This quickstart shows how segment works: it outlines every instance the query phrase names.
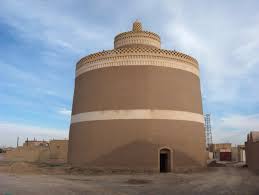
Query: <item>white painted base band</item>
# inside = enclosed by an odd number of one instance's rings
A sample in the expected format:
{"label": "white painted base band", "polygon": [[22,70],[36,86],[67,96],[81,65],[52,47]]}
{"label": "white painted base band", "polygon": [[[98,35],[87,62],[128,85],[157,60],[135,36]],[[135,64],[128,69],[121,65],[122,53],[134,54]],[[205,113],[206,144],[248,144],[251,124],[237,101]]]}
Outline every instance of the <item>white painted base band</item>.
{"label": "white painted base band", "polygon": [[74,123],[89,121],[107,120],[130,119],[156,119],[175,120],[190,121],[195,122],[204,123],[204,117],[202,114],[189,112],[182,111],[168,110],[162,110],[140,109],[133,109],[131,110],[114,110],[96,111],[88,112],[72,115],[71,120],[71,124]]}

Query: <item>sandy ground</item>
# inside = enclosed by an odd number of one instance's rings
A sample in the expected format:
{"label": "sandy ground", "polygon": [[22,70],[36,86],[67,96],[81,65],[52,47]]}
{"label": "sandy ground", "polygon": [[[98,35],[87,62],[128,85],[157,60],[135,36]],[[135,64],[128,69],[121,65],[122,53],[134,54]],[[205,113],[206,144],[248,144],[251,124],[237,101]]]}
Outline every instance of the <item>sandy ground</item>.
{"label": "sandy ground", "polygon": [[114,195],[137,194],[141,195],[192,194],[238,194],[242,195],[249,194],[259,194],[259,176],[248,171],[247,168],[236,167],[232,164],[225,167],[211,167],[201,172],[179,174],[181,173],[151,174],[146,173],[138,174],[113,174],[109,173],[90,172],[86,170],[75,170],[66,165],[58,165],[40,164],[20,162],[13,163],[0,161],[0,195],[27,194],[25,195],[42,194],[47,195],[58,194],[81,194]]}

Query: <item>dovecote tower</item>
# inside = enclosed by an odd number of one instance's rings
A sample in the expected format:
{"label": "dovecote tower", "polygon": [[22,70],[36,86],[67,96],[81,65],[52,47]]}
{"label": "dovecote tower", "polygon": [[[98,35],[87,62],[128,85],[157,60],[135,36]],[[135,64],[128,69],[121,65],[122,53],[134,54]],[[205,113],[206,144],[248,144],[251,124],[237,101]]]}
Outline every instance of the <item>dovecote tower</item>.
{"label": "dovecote tower", "polygon": [[200,86],[199,67],[197,60],[180,52],[161,49],[160,36],[152,32],[144,31],[140,22],[136,20],[133,24],[132,31],[122,33],[117,35],[114,40],[114,49],[91,54],[79,60],[76,66],[76,73],[73,105],[69,138],[69,145],[68,162],[75,166],[85,166],[89,168],[137,170],[148,170],[165,172],[169,171],[193,168],[205,167],[205,135]]}

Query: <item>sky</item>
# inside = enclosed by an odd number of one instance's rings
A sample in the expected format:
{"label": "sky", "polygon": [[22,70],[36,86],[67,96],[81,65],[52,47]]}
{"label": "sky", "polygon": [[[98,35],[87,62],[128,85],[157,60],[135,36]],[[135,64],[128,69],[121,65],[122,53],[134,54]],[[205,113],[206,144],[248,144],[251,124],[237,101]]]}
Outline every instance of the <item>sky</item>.
{"label": "sky", "polygon": [[75,74],[75,64],[81,58],[92,53],[113,48],[113,38],[118,33],[131,30],[132,23],[137,19],[141,21],[144,29],[158,33],[161,37],[162,48],[179,51],[195,57],[199,61],[204,113],[210,113],[212,122],[212,134],[214,142],[230,142],[234,144],[239,144],[245,141],[247,133],[252,130],[259,130],[259,14],[259,1],[223,0],[212,1],[158,0],[113,0],[22,0],[1,0],[0,5],[0,133],[0,146],[15,146],[17,137],[20,136],[20,145],[26,138],[33,139],[59,139],[68,138]]}

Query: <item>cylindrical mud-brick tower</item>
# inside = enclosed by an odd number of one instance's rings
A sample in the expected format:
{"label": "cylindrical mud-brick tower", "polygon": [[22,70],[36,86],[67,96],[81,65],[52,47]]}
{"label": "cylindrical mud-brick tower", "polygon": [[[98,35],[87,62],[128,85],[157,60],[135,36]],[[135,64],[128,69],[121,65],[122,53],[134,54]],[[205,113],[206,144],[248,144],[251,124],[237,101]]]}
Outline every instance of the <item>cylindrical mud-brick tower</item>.
{"label": "cylindrical mud-brick tower", "polygon": [[205,167],[205,137],[198,63],[194,58],[179,52],[160,49],[160,37],[155,33],[143,31],[140,22],[136,21],[133,25],[132,31],[119,34],[115,37],[113,50],[104,51],[84,57],[77,63],[74,95],[69,140],[68,162],[75,166],[81,166],[90,168],[113,169],[165,171]]}

